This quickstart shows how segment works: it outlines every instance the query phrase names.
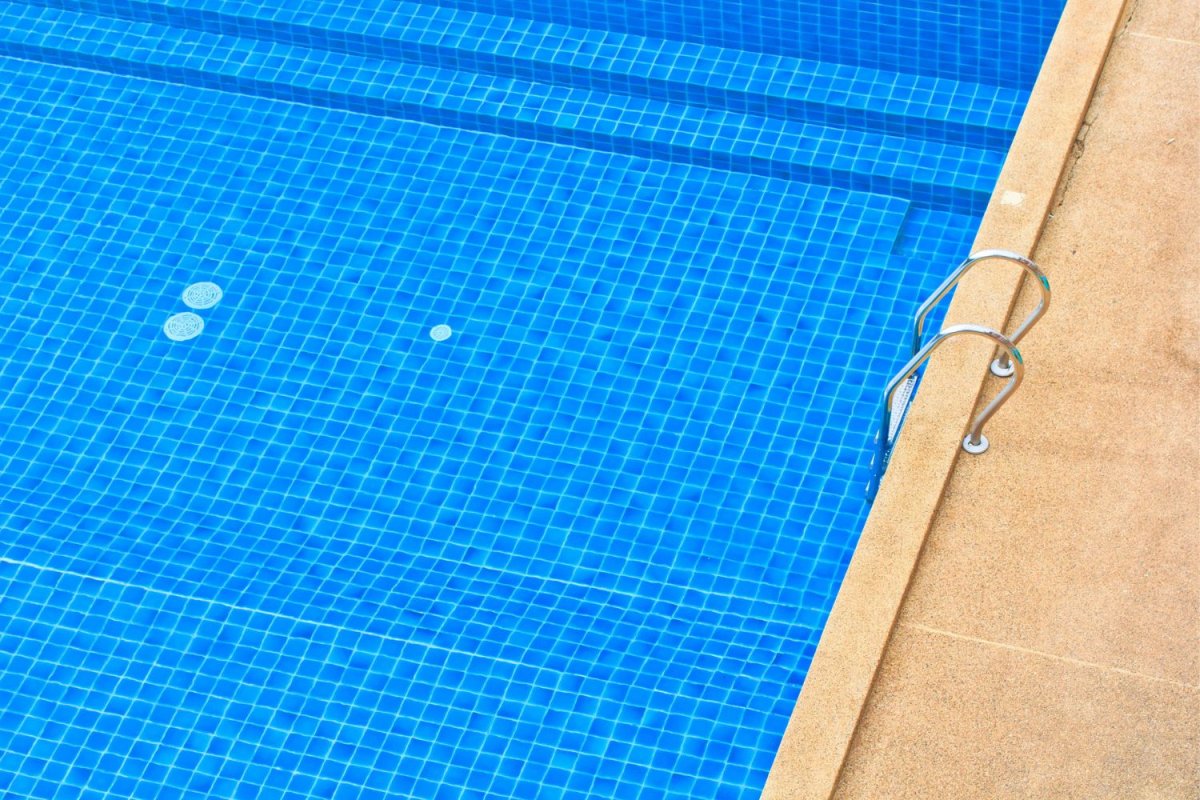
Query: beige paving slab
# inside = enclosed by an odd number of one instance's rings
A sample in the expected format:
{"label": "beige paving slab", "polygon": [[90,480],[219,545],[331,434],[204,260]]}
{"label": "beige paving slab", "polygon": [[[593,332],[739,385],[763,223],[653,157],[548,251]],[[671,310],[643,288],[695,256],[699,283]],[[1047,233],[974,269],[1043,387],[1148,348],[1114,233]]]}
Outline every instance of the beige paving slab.
{"label": "beige paving slab", "polygon": [[834,798],[841,800],[918,800],[1039,800],[1193,800],[1200,795],[1200,755],[1191,732],[1200,708],[1200,695],[1195,688],[1137,677],[902,625],[896,628]]}
{"label": "beige paving slab", "polygon": [[[1154,442],[1142,441],[1119,451],[1130,440],[1114,436],[1104,448],[1074,448],[1073,441],[1087,428],[1062,429],[1052,437],[1034,437],[1015,426],[995,425],[992,452],[959,467],[928,539],[900,619],[1189,684],[1200,684],[1200,635],[1196,621],[1200,598],[1200,550],[1195,509],[1200,506],[1196,475],[1200,475],[1200,461],[1193,443],[1174,442],[1156,449]],[[1195,400],[1181,395],[1162,409],[1164,416],[1190,410]],[[1089,404],[1089,399],[1074,391],[1067,400]],[[1158,441],[1163,429],[1143,428]]]}
{"label": "beige paving slab", "polygon": [[[961,459],[923,553],[902,612],[902,619],[969,635],[1115,666],[1195,685],[1200,682],[1200,325],[1197,251],[1187,247],[1200,229],[1200,164],[1177,165],[1177,154],[1197,145],[1200,118],[1192,129],[1180,131],[1178,119],[1195,117],[1186,104],[1190,82],[1200,94],[1200,47],[1144,37],[1123,37],[1111,51],[1103,89],[1093,107],[1085,151],[1075,166],[1064,204],[1044,232],[1037,256],[1051,274],[1056,293],[1052,310],[1030,337],[1035,366],[1015,401],[990,426],[994,449],[978,459]],[[1139,92],[1141,85],[1171,84],[1161,91]],[[1164,145],[1172,135],[1183,151]]]}
{"label": "beige paving slab", "polygon": [[988,429],[994,447],[980,458],[960,458],[926,542],[838,784],[839,798],[1200,798],[1200,344],[1197,280],[1200,224],[1200,116],[1200,47],[1176,39],[1127,32],[1113,47],[1083,134],[1082,154],[1070,170],[1059,205],[1035,252],[1056,287],[1051,312],[1022,346],[1031,360],[1028,383]]}
{"label": "beige paving slab", "polygon": [[[978,464],[984,472],[1001,477],[1009,474],[1006,465],[1013,464],[1017,469],[1030,458],[1061,459],[1067,464],[1077,460],[1083,466],[1096,459],[1120,459],[1137,464],[1150,460],[1178,467],[1179,478],[1200,458],[1195,444],[1200,436],[1200,378],[1184,378],[1189,372],[1178,368],[1172,374],[1146,376],[1096,371],[1080,366],[1059,375],[1043,365],[1044,369],[1028,371],[1029,376],[1011,402],[1015,413],[997,417],[989,424],[990,436],[1000,445],[980,457],[962,461],[965,468]],[[1010,426],[1019,413],[1025,415],[1033,425]]]}
{"label": "beige paving slab", "polygon": [[1092,107],[1082,153],[1070,174],[1069,200],[1057,209],[1038,246],[1038,257],[1046,264],[1056,294],[1053,309],[1031,336],[1030,342],[1055,342],[1038,358],[1039,369],[1060,376],[1100,370],[1113,376],[1170,377],[1172,381],[1193,379],[1200,368],[1200,345],[1196,332],[1200,311],[1200,226],[1196,220],[1200,182],[1200,46],[1169,40],[1127,35],[1119,38],[1109,55],[1109,74],[1130,76],[1122,85],[1102,82]]}
{"label": "beige paving slab", "polygon": [[[1084,176],[1078,178],[1081,202],[1053,220],[1038,249],[1038,258],[1045,264],[1054,290],[1053,309],[1022,344],[1023,351],[1038,350],[1038,359],[1030,358],[1029,369],[1063,380],[1089,380],[1106,374],[1116,381],[1191,380],[1200,366],[1200,344],[1193,335],[1200,312],[1200,270],[1196,269],[1200,243],[1200,228],[1193,228],[1179,210],[1194,207],[1194,198],[1181,198],[1172,204],[1160,197],[1117,210],[1112,195]],[[1197,169],[1156,172],[1158,178],[1200,187],[1200,145],[1196,157]],[[1125,176],[1130,187],[1152,183],[1153,177],[1133,173]],[[1200,75],[1200,49],[1188,65]],[[1136,245],[1129,242],[1135,231],[1144,241]],[[1125,237],[1107,230],[1119,226],[1126,230]],[[1093,235],[1086,227],[1097,223],[1101,229]],[[1154,47],[1156,40],[1142,40]],[[1040,346],[1053,341],[1053,347]]]}
{"label": "beige paving slab", "polygon": [[[960,453],[959,445],[986,370],[989,354],[974,343],[960,341],[941,350],[931,362],[882,485],[840,591],[762,794],[764,800],[826,800],[834,789],[841,768],[948,476]],[[974,244],[976,249],[1003,248],[1031,253],[1041,232],[1113,35],[1124,19],[1125,0],[1069,0]],[[996,327],[1003,323],[1019,286],[1020,269],[1000,267],[975,271],[960,283],[947,314],[947,323],[968,322]]]}
{"label": "beige paving slab", "polygon": [[1128,30],[1134,33],[1179,39],[1200,43],[1200,4],[1192,0],[1139,0],[1134,7]]}

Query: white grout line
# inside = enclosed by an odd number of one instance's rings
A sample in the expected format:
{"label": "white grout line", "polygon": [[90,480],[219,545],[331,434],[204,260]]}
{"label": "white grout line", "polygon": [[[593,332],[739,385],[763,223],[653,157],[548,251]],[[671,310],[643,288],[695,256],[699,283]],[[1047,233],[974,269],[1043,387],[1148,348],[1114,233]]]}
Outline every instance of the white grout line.
{"label": "white grout line", "polygon": [[[57,575],[68,576],[85,581],[92,581],[177,599],[190,603],[205,604],[254,615],[261,615],[302,625],[309,625],[402,645],[414,645],[420,648],[465,656],[472,659],[499,663],[562,675],[578,676],[582,674],[578,669],[531,664],[524,661],[423,641],[341,625],[329,621],[309,619],[227,602],[215,599],[183,594],[121,581],[112,578],[95,576],[75,571],[41,565],[0,555],[0,563]],[[656,687],[651,692],[670,696],[683,696],[680,692]]]}
{"label": "white grout line", "polygon": [[204,604],[255,615],[261,615],[302,625],[321,627],[400,644],[414,644],[423,648],[464,655],[475,658],[523,666],[522,662],[470,652],[426,642],[420,642],[365,630],[338,625],[327,621],[315,620],[234,604],[219,600],[183,594],[129,583],[110,578],[89,575],[71,570],[66,570],[0,556],[0,563],[13,565],[48,573],[67,576],[178,599],[191,603]]}
{"label": "white grout line", "polygon": [[1100,670],[1167,684],[1191,690],[1200,690],[1200,685],[1194,685],[1166,678],[1157,677],[1114,666],[1072,658],[1014,645],[951,632],[915,623],[903,622],[897,626],[955,639],[991,646],[1019,653],[1038,656],[1071,664],[1077,666]]}

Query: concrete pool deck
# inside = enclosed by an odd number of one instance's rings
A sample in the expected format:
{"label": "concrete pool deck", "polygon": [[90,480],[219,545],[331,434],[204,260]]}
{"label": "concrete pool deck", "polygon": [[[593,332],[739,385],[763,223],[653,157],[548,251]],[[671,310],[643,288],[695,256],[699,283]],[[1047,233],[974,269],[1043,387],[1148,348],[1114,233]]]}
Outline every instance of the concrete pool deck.
{"label": "concrete pool deck", "polygon": [[[983,457],[957,456],[957,441],[972,409],[963,394],[986,401],[1002,384],[982,374],[989,355],[977,345],[943,349],[929,371],[859,546],[763,795],[769,800],[820,798],[1192,798],[1200,796],[1200,254],[1200,6],[1181,0],[1071,0],[975,246],[1032,251],[1055,287],[1051,310],[1021,345],[1029,367],[1025,384],[986,429],[993,446]],[[947,319],[996,325],[1010,314],[1019,276],[1003,267],[963,283]],[[1035,302],[1022,292],[1006,330],[1010,330]]]}

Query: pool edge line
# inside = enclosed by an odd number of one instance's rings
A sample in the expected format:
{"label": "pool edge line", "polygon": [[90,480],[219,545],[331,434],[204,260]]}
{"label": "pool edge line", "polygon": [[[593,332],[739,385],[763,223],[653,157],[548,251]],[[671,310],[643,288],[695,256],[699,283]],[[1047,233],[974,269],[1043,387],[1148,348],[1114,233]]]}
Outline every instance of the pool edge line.
{"label": "pool edge line", "polygon": [[[959,444],[981,393],[989,386],[988,352],[977,346],[945,349],[930,363],[842,584],[764,788],[761,800],[827,800],[833,795],[916,565],[960,452]],[[1053,213],[1108,52],[1137,0],[1068,0],[977,234],[972,249],[1002,248],[1033,256],[1047,218]],[[945,323],[972,322],[1000,328],[1013,312],[1025,275],[1019,267],[998,266],[974,272],[961,282],[949,308]]]}

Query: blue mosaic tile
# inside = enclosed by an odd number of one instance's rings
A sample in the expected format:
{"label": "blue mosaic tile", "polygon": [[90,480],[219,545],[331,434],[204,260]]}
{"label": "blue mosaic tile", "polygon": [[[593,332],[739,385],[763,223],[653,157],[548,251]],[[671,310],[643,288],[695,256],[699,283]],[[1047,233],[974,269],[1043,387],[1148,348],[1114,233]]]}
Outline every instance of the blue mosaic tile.
{"label": "blue mosaic tile", "polygon": [[1025,90],[765,54],[747,51],[490,15],[413,3],[398,3],[385,9],[340,3],[298,7],[283,0],[265,0],[251,4],[221,0],[176,0],[166,3],[107,0],[29,0],[33,5],[104,14],[131,20],[390,61],[408,61],[444,69],[517,78],[529,82],[558,85],[815,124],[1002,150],[1007,149],[1029,94]]}
{"label": "blue mosaic tile", "polygon": [[[823,0],[724,0],[718,4],[701,0],[570,0],[443,0],[425,5],[433,15],[436,7],[510,18],[518,28],[539,22],[766,54],[1022,89],[1031,87],[1066,0],[906,0],[892,3],[830,2]],[[252,31],[270,34],[280,24],[301,24],[344,19],[350,3],[307,1],[269,21],[258,18],[257,3],[234,0],[36,0],[40,2],[105,14],[135,13],[149,21],[178,25],[213,24],[220,15],[237,16]],[[362,34],[368,23],[337,27],[349,41]],[[393,13],[389,7],[355,15],[373,22]]]}
{"label": "blue mosaic tile", "polygon": [[[165,113],[185,90],[147,83],[141,94],[85,111],[86,97],[45,117],[30,115],[10,131],[13,140],[51,148],[30,159],[27,145],[17,166],[39,173],[66,155],[52,144],[63,126],[92,133],[71,145],[72,158],[127,174],[123,181],[94,187],[93,203],[108,212],[125,194],[148,219],[107,213],[108,224],[85,240],[72,220],[58,223],[67,239],[42,245],[13,240],[15,294],[63,285],[43,259],[71,266],[74,293],[49,306],[30,303],[4,336],[18,352],[41,319],[52,324],[51,343],[8,365],[24,397],[15,425],[63,389],[32,368],[39,358],[61,359],[60,350],[83,353],[91,366],[82,393],[119,400],[115,411],[81,423],[117,426],[91,447],[119,472],[94,477],[95,486],[132,486],[159,461],[139,452],[149,446],[174,464],[167,473],[191,473],[191,457],[212,471],[195,501],[219,497],[259,506],[267,489],[302,522],[331,499],[319,485],[333,480],[370,505],[352,514],[356,524],[397,520],[417,544],[450,512],[406,513],[400,498],[416,501],[409,470],[418,468],[457,517],[455,558],[483,557],[502,569],[555,564],[564,577],[620,578],[560,544],[533,549],[525,537],[511,538],[495,511],[570,522],[583,504],[594,504],[579,543],[610,547],[613,535],[642,551],[638,530],[663,510],[627,507],[664,490],[657,464],[672,465],[671,493],[696,492],[678,536],[643,552],[675,561],[681,541],[707,542],[711,528],[731,525],[719,512],[732,484],[759,484],[764,503],[795,504],[794,487],[815,463],[844,461],[840,435],[827,451],[794,445],[810,412],[822,420],[836,402],[826,350],[853,333],[862,350],[845,358],[842,372],[865,374],[892,363],[880,335],[907,313],[880,271],[838,275],[833,268],[891,248],[909,206],[900,200],[656,162],[619,161],[581,151],[291,106],[276,130],[235,124],[272,114],[270,103],[248,98],[235,105],[217,94],[173,118]],[[228,297],[208,315],[206,335],[183,351],[157,334],[159,322],[112,317],[107,295],[88,296],[116,282],[132,301],[169,313],[196,269],[209,269]],[[132,265],[87,251],[151,227],[141,248],[168,253],[166,263]],[[534,486],[493,509],[469,504],[481,485],[500,494],[513,473]],[[90,530],[85,560],[105,564],[124,546]],[[433,350],[424,331],[440,318],[461,330],[451,346]],[[329,166],[325,146],[353,136],[365,146]],[[716,476],[774,450],[786,455],[774,473],[755,466]],[[26,183],[17,192],[27,210],[58,188]],[[849,317],[810,322],[805,309],[841,303]],[[246,445],[260,439],[254,454],[229,453],[213,464],[203,448]],[[218,216],[186,216],[197,195],[224,211]],[[400,466],[373,466],[366,453],[381,446]],[[25,210],[10,221],[17,230],[40,223],[38,211]],[[578,493],[573,513],[552,513],[563,492]],[[327,231],[330,218],[354,225],[354,238]],[[301,470],[297,460],[315,448],[324,464]],[[867,385],[853,385],[849,403],[871,403]],[[340,464],[347,435],[365,452]],[[47,452],[29,424],[28,455]],[[55,81],[45,73],[32,82],[31,98]],[[694,585],[701,579],[686,562],[677,580]],[[102,329],[65,322],[98,314]],[[763,438],[725,441],[731,427]],[[54,410],[72,416],[87,404],[65,402]],[[567,464],[580,472],[577,481],[554,477]],[[671,456],[659,439],[690,443]],[[872,295],[882,317],[858,312]],[[177,565],[179,540],[163,544]],[[255,478],[264,467],[287,480]],[[117,502],[113,514],[134,513],[134,506]],[[69,524],[89,526],[90,509]],[[276,358],[290,368],[271,376]],[[780,597],[803,587],[773,587]],[[468,275],[479,287],[459,291]],[[227,574],[233,562],[209,565]]]}
{"label": "blue mosaic tile", "polygon": [[[762,777],[861,521],[867,428],[842,429],[874,403],[871,375],[888,371],[900,354],[882,344],[905,310],[882,269],[842,274],[836,266],[890,251],[909,208],[903,200],[425,126],[7,61],[4,169],[15,179],[5,242],[4,378],[15,385],[0,409],[11,442],[0,487],[7,556],[167,591],[418,642],[505,657],[578,677],[589,673],[599,652],[617,655],[609,667],[632,680],[684,670],[698,681],[694,694],[745,712],[751,701],[769,704],[747,785]],[[198,340],[172,344],[159,330],[186,285],[201,275],[226,290]],[[736,647],[722,637],[757,620],[765,632]],[[457,330],[447,343],[433,343],[426,331],[440,321]],[[830,347],[854,338],[858,352],[830,358]],[[846,311],[818,321],[811,309],[832,304]],[[724,684],[737,674],[753,692]]]}
{"label": "blue mosaic tile", "polygon": [[[769,712],[787,714],[790,702],[766,701],[736,672],[712,673],[687,656],[688,630],[642,645],[642,649],[685,652],[638,673],[596,657],[579,673],[409,641],[0,561],[0,610],[6,622],[0,641],[0,790],[15,796],[52,799],[110,794],[131,798],[254,798],[264,793],[288,798],[623,797],[633,793],[677,798],[737,794],[755,789],[770,763],[774,733],[762,728]],[[754,628],[721,641],[731,659],[753,654]]]}
{"label": "blue mosaic tile", "polygon": [[905,196],[922,206],[982,213],[1003,160],[1003,153],[919,140],[821,127],[584,91],[366,59],[117,20],[106,20],[49,9],[17,6],[0,16],[0,54],[297,102],[501,134],[800,181],[818,181],[857,190]]}
{"label": "blue mosaic tile", "polygon": [[[907,60],[908,41],[881,56],[868,51],[895,31],[867,29],[885,11],[808,5],[706,7],[449,1],[439,6],[224,0],[40,0],[0,4],[0,374],[0,687],[0,795],[39,798],[753,798],[759,794],[864,519],[878,390],[906,355],[912,310],[967,249],[1025,99],[1055,1],[1010,7],[1001,22],[1023,37],[1004,53],[1037,53],[1000,77],[971,50]],[[939,36],[967,22],[959,8],[932,15],[910,3],[918,30]],[[224,297],[192,312],[182,294],[195,281],[217,282]],[[173,342],[163,325],[186,310],[204,323],[196,338]]]}
{"label": "blue mosaic tile", "polygon": [[972,216],[964,214],[914,208],[907,214],[892,251],[899,255],[917,257],[943,264],[957,265],[971,249],[977,226]]}

